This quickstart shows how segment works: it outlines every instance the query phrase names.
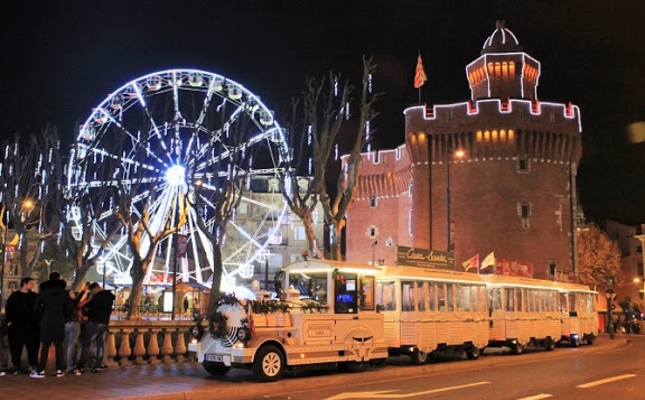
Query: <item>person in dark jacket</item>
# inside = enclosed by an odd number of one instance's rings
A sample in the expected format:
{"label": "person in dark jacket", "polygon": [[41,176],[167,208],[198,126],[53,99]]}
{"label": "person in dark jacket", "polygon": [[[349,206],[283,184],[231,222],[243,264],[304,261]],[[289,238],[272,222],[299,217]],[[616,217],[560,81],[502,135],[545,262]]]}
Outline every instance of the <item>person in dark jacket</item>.
{"label": "person in dark jacket", "polygon": [[8,331],[9,346],[13,365],[13,373],[17,374],[21,373],[21,359],[23,348],[26,346],[28,361],[33,370],[37,369],[38,361],[38,349],[40,344],[38,326],[38,319],[34,311],[34,304],[38,296],[33,290],[35,282],[31,277],[25,277],[20,282],[21,289],[12,293],[9,297],[6,304],[6,320]]}
{"label": "person in dark jacket", "polygon": [[96,373],[108,367],[103,365],[103,360],[106,334],[107,336],[109,322],[113,307],[115,297],[111,291],[105,290],[95,281],[90,286],[90,300],[83,306],[87,311],[88,325],[83,337],[82,350],[80,362],[78,370],[82,371],[89,359],[90,346],[94,341],[96,348],[95,360],[93,368],[89,372]]}
{"label": "person in dark jacket", "polygon": [[74,313],[74,305],[65,289],[66,285],[65,281],[60,279],[60,274],[53,272],[49,276],[49,280],[44,282],[40,286],[39,294],[34,304],[34,312],[40,315],[40,337],[41,345],[40,362],[37,369],[30,374],[30,377],[37,378],[43,378],[48,359],[49,347],[55,345],[56,363],[56,374],[58,378],[64,376],[64,369],[63,342],[65,338],[65,322],[68,317]]}

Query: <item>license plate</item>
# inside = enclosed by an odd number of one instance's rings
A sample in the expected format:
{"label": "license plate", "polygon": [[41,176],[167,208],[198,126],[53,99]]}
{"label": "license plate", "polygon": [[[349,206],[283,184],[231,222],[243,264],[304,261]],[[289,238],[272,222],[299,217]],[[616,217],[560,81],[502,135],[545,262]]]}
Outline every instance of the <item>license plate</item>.
{"label": "license plate", "polygon": [[213,362],[223,362],[223,356],[221,355],[215,355],[210,354],[206,355],[206,361]]}

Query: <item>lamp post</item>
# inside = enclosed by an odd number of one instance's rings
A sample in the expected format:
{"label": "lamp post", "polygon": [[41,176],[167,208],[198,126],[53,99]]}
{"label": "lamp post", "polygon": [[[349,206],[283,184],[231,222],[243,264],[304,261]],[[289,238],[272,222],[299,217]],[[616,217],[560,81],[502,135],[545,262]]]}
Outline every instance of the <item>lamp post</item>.
{"label": "lamp post", "polygon": [[616,298],[616,294],[612,287],[615,282],[615,278],[610,275],[607,279],[607,288],[606,290],[608,319],[606,325],[610,340],[615,338],[615,329],[613,325],[612,306],[612,301]]}
{"label": "lamp post", "polygon": [[264,290],[269,291],[269,260],[271,256],[271,252],[268,250],[263,250],[260,255],[260,260],[265,262],[265,281]]}
{"label": "lamp post", "polygon": [[450,253],[452,249],[451,242],[451,196],[450,173],[450,162],[453,157],[449,157],[452,155],[460,160],[466,153],[462,150],[457,150],[451,154],[450,143],[447,139],[445,148],[446,170],[446,237],[447,241],[446,246],[446,251]]}

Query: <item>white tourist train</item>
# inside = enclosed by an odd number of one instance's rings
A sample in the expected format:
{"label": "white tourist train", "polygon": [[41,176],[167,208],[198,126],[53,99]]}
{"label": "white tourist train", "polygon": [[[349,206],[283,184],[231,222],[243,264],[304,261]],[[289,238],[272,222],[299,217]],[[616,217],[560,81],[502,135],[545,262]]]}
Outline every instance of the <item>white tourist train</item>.
{"label": "white tourist train", "polygon": [[223,298],[217,311],[209,317],[209,326],[205,335],[199,326],[194,329],[195,340],[189,346],[208,372],[215,375],[224,375],[231,368],[251,368],[259,381],[277,381],[285,369],[304,365],[336,363],[340,370],[360,371],[368,364],[384,364],[389,355],[409,355],[415,364],[421,364],[445,350],[463,351],[469,359],[477,359],[486,347],[508,346],[514,354],[521,354],[525,347],[543,347],[551,351],[558,341],[565,340],[576,346],[583,340],[591,344],[598,333],[597,293],[582,285],[498,275],[484,275],[441,269],[401,266],[374,266],[357,263],[320,260],[306,260],[292,263],[279,270],[280,286],[287,288],[279,300],[262,299],[254,301],[239,301],[232,296]]}

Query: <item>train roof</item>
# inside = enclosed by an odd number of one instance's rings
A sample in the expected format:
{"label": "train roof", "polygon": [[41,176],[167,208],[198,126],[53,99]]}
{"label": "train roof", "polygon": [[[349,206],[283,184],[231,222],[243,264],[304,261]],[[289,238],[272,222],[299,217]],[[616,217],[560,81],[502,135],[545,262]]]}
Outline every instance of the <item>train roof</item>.
{"label": "train roof", "polygon": [[596,293],[595,291],[590,290],[588,286],[584,285],[565,282],[546,280],[522,277],[499,275],[481,275],[482,279],[492,286],[514,286],[531,287],[556,290],[561,291],[579,291],[583,292]]}
{"label": "train roof", "polygon": [[379,279],[418,279],[444,281],[450,281],[485,284],[479,275],[473,273],[444,269],[407,266],[384,266],[380,275],[379,274]]}
{"label": "train roof", "polygon": [[313,259],[312,260],[298,261],[288,264],[282,268],[286,272],[311,272],[316,271],[321,272],[332,271],[336,269],[340,272],[355,273],[365,275],[377,275],[381,270],[382,268],[366,264],[355,262],[325,260]]}

